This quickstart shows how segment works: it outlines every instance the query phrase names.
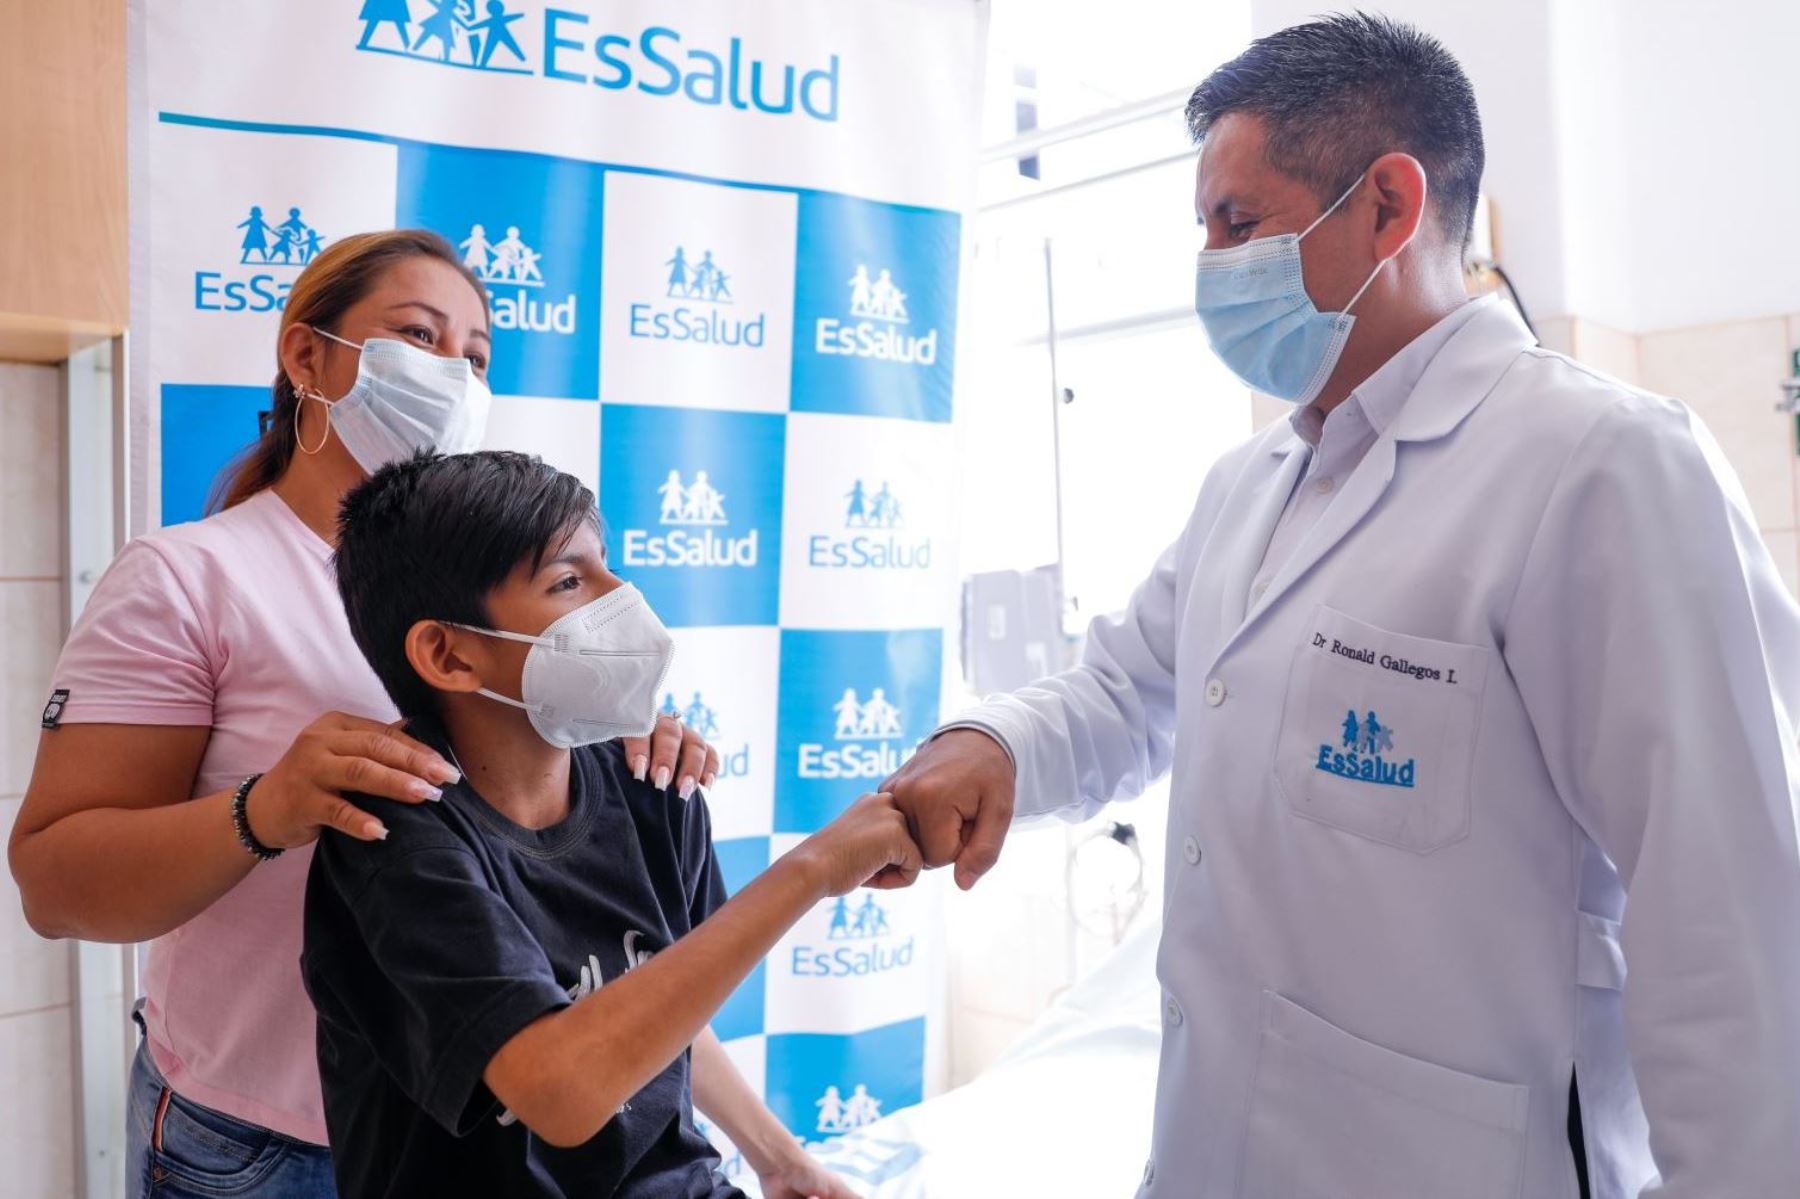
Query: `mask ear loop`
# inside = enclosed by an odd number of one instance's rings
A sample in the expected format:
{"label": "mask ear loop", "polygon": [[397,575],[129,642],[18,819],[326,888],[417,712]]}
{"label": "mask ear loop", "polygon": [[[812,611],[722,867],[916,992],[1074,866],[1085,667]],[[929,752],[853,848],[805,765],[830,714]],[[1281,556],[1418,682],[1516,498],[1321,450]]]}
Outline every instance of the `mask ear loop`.
{"label": "mask ear loop", "polygon": [[[315,455],[322,450],[330,436],[330,427],[328,415],[332,402],[324,396],[322,392],[315,388],[295,385],[294,389],[296,397],[294,420],[294,430],[296,449],[309,456]],[[316,446],[309,448],[304,445],[301,434],[301,411],[304,404],[309,399],[317,401],[325,407],[327,414],[325,429]]]}

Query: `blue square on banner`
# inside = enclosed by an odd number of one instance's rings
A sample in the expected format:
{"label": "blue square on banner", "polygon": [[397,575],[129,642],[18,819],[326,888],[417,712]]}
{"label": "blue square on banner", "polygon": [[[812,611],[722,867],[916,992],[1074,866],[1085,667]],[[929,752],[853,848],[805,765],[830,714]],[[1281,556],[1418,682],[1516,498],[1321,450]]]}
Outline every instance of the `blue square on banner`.
{"label": "blue square on banner", "polygon": [[842,196],[806,192],[799,201],[791,410],[946,421],[951,419],[961,218],[951,213],[881,204]]}
{"label": "blue square on banner", "polygon": [[[765,1022],[766,962],[759,962],[714,1016],[710,1026],[722,1041],[762,1033]],[[770,842],[767,836],[716,841],[713,848],[729,894],[735,895],[742,887],[766,870],[770,863]]]}
{"label": "blue square on banner", "polygon": [[781,638],[774,832],[808,834],[828,823],[859,795],[875,789],[937,725],[941,687],[942,631],[819,631],[783,629]]}
{"label": "blue square on banner", "polygon": [[784,415],[609,404],[601,409],[600,502],[610,567],[640,589],[663,622],[671,626],[776,624],[778,615],[785,432]]}
{"label": "blue square on banner", "polygon": [[796,1136],[815,1141],[842,1135],[922,1100],[925,1021],[921,1017],[852,1034],[781,1033],[768,1036],[766,1052],[766,1092],[771,1109]]}
{"label": "blue square on banner", "polygon": [[586,400],[598,400],[601,258],[602,168],[597,165],[522,153],[402,144],[398,152],[397,224],[425,226],[444,235],[488,288],[493,338],[489,383],[495,393]]}
{"label": "blue square on banner", "polygon": [[261,414],[273,406],[270,387],[165,383],[161,389],[161,523],[165,526],[199,519],[204,513],[205,502],[223,467],[259,437]]}

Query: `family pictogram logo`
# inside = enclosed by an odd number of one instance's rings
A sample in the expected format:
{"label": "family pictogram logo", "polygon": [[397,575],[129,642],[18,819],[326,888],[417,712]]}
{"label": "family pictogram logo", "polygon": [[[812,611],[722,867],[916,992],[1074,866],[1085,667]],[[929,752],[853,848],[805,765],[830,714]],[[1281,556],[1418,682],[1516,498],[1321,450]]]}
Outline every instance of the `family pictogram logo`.
{"label": "family pictogram logo", "polygon": [[281,219],[275,210],[248,204],[245,218],[235,223],[237,262],[227,262],[219,269],[198,269],[194,276],[194,306],[199,311],[272,313],[283,309],[295,274],[322,251],[326,236],[306,220],[300,206],[289,206]]}
{"label": "family pictogram logo", "polygon": [[903,327],[910,324],[906,295],[887,267],[874,268],[859,262],[847,284],[849,295],[847,307],[848,321],[828,316],[817,318],[813,348],[818,354],[847,356],[928,367],[937,361],[938,331],[934,328],[921,335],[912,335]]}
{"label": "family pictogram logo", "polygon": [[766,338],[766,313],[735,314],[727,310],[737,304],[732,289],[732,277],[710,248],[702,248],[696,258],[685,246],[677,244],[669,258],[660,264],[668,270],[662,277],[663,296],[631,302],[627,311],[627,332],[631,337],[653,341],[761,349]]}
{"label": "family pictogram logo", "polygon": [[1342,725],[1339,745],[1321,744],[1315,764],[1317,770],[1356,781],[1392,787],[1413,788],[1416,780],[1416,759],[1410,758],[1398,763],[1393,756],[1396,730],[1382,722],[1373,709],[1360,717],[1353,708],[1347,712]]}
{"label": "family pictogram logo", "polygon": [[932,540],[928,535],[904,536],[899,532],[907,524],[901,498],[884,479],[873,491],[862,478],[855,478],[842,496],[844,503],[842,529],[856,531],[845,534],[834,529],[810,534],[807,539],[807,564],[820,569],[879,570],[927,570],[932,564]]}
{"label": "family pictogram logo", "polygon": [[478,6],[475,0],[426,0],[423,18],[415,21],[410,0],[365,0],[358,18],[364,27],[356,49],[369,52],[394,54],[452,66],[516,74],[529,74],[525,54],[511,28],[526,15],[522,12],[510,12],[501,0],[489,0]]}
{"label": "family pictogram logo", "polygon": [[814,1102],[819,1111],[817,1131],[823,1134],[841,1134],[872,1124],[881,1118],[882,1102],[869,1093],[865,1084],[856,1083],[848,1099],[842,1096],[838,1087],[834,1085],[828,1086],[822,1097]]}
{"label": "family pictogram logo", "polygon": [[484,223],[474,223],[457,245],[463,252],[462,262],[488,286],[494,328],[548,333],[567,336],[576,332],[577,295],[571,290],[560,300],[537,295],[546,285],[542,253],[523,238],[519,224],[507,224],[502,237],[494,240]]}

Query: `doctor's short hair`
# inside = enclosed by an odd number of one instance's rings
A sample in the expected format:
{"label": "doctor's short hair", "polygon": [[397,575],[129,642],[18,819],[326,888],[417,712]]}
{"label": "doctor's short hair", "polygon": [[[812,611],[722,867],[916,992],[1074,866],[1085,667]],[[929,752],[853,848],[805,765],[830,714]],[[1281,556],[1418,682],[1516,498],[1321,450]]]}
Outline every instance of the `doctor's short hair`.
{"label": "doctor's short hair", "polygon": [[404,647],[409,630],[420,620],[438,620],[492,628],[486,598],[522,563],[534,572],[585,524],[600,527],[594,494],[577,479],[532,456],[514,452],[487,451],[447,456],[426,451],[384,467],[347,493],[340,507],[335,571],[352,636],[401,714],[408,718],[436,713],[436,695],[411,666]]}
{"label": "doctor's short hair", "polygon": [[1293,26],[1259,39],[1236,58],[1215,69],[1194,91],[1185,110],[1190,132],[1198,145],[1222,117],[1239,112],[1258,116],[1266,128],[1265,157],[1272,167],[1311,186],[1324,206],[1348,189],[1366,167],[1385,152],[1406,152],[1421,162],[1428,180],[1428,192],[1447,241],[1460,251],[1469,243],[1484,164],[1484,144],[1474,92],[1458,61],[1440,42],[1413,27],[1382,16],[1356,12]]}

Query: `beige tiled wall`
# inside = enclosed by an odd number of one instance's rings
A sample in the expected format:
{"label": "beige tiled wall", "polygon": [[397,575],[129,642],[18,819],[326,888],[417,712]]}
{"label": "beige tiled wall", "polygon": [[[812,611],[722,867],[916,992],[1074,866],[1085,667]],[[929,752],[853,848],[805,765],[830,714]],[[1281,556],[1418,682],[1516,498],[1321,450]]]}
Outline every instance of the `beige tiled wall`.
{"label": "beige tiled wall", "polygon": [[[58,374],[54,367],[0,363],[0,842],[10,834],[31,769],[38,713],[45,701],[50,672],[62,637],[63,507],[61,425]],[[25,924],[10,871],[0,871],[0,1081],[0,1192],[29,1199],[69,1196],[75,1188],[71,951],[67,943],[42,941]]]}

